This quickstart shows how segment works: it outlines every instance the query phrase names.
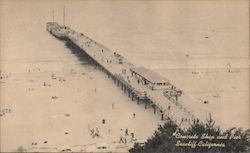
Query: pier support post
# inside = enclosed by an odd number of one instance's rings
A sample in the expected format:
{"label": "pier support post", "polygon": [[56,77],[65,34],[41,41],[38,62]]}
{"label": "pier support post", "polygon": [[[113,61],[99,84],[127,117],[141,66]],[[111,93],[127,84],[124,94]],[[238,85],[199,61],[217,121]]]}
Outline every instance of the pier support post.
{"label": "pier support post", "polygon": [[139,106],[139,101],[140,99],[138,95],[137,99],[137,103]]}

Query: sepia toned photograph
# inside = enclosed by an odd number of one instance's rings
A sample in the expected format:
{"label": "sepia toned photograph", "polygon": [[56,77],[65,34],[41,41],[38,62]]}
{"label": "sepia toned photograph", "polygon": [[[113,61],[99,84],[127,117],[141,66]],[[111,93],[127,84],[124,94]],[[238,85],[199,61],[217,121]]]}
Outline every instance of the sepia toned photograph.
{"label": "sepia toned photograph", "polygon": [[249,42],[250,4],[248,0],[139,0],[11,0],[0,0],[0,152],[70,152],[93,153],[250,153],[250,55]]}

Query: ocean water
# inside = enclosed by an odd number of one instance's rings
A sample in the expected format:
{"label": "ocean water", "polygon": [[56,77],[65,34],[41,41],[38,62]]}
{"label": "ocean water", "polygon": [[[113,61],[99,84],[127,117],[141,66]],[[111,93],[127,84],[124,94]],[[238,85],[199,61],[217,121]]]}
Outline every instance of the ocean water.
{"label": "ocean water", "polygon": [[[63,22],[62,12],[64,6],[66,12],[65,23],[70,27],[87,35],[98,42],[123,55],[137,65],[150,68],[164,76],[184,92],[182,100],[183,105],[189,108],[204,111],[208,114],[211,112],[213,117],[216,119],[216,123],[224,128],[235,126],[245,128],[249,128],[249,120],[247,117],[249,114],[249,72],[248,31],[248,20],[247,12],[248,8],[244,1],[240,2],[200,2],[196,1],[186,2],[181,1],[177,2],[168,1],[166,2],[160,1],[156,2],[146,1],[120,1],[116,2],[112,1],[30,1],[26,0],[21,2],[17,1],[2,1],[0,22],[1,42],[0,66],[2,71],[23,74],[27,73],[27,69],[39,67],[49,73],[56,72],[67,71],[74,67],[74,69],[86,70],[82,64],[75,55],[71,54],[64,42],[58,41],[47,32],[45,26],[47,21],[52,21],[52,11],[54,8],[54,20],[62,24]],[[205,105],[201,102],[208,99],[209,103]],[[229,73],[229,65],[231,65],[231,72]],[[149,133],[153,131],[153,129],[148,129]],[[5,96],[2,92],[0,96]],[[157,126],[157,120],[154,125]]]}

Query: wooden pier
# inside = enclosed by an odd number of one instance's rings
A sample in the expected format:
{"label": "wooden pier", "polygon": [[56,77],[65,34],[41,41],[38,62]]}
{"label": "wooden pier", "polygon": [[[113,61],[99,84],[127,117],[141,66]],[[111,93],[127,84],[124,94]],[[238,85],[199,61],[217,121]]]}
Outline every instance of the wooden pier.
{"label": "wooden pier", "polygon": [[[55,24],[51,23],[47,24],[47,30],[53,35],[60,39],[67,41],[68,45],[75,48],[79,51],[84,53],[90,60],[93,65],[97,68],[104,72],[114,83],[118,87],[133,101],[138,105],[142,105],[146,109],[152,109],[152,112],[160,116],[161,120],[168,120],[170,119],[176,123],[180,127],[185,128],[189,126],[195,118],[195,116],[178,102],[178,97],[182,95],[182,91],[178,89],[168,81],[163,85],[168,89],[160,89],[154,90],[153,86],[148,85],[153,82],[142,75],[135,75],[136,71],[138,68],[123,56],[115,52],[113,52],[104,46],[96,42],[87,36],[82,33],[77,32],[69,28],[70,27],[60,26],[56,23]],[[149,70],[148,70],[155,78],[162,78],[155,74]],[[157,85],[162,83],[156,83]]]}

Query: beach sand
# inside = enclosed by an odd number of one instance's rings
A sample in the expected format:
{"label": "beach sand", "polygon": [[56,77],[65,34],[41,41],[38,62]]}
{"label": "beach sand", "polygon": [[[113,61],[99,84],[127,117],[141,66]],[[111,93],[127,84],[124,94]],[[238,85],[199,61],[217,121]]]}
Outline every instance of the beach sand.
{"label": "beach sand", "polygon": [[[64,42],[58,40],[47,32],[45,26],[46,22],[51,21],[51,8],[55,9],[55,21],[62,23],[62,8],[66,5],[66,24],[78,31],[83,33],[127,58],[136,64],[150,68],[164,76],[184,92],[181,100],[184,106],[191,110],[199,117],[205,119],[210,112],[216,123],[220,128],[238,127],[249,128],[249,72],[248,31],[248,5],[243,1],[239,3],[233,1],[229,3],[219,2],[214,3],[193,1],[184,5],[180,2],[139,2],[134,3],[122,1],[112,2],[89,1],[85,2],[78,1],[72,2],[46,1],[39,3],[35,1],[23,1],[19,3],[15,1],[3,1],[1,15],[1,62],[0,68],[2,77],[0,84],[0,92],[1,112],[6,112],[1,117],[1,151],[12,151],[20,146],[27,149],[42,151],[59,151],[69,148],[76,151],[91,149],[96,149],[97,144],[108,143],[113,147],[117,145],[119,151],[127,151],[131,143],[125,145],[112,142],[118,141],[126,128],[135,134],[138,141],[143,141],[152,136],[160,122],[160,116],[154,115],[152,109],[145,110],[143,106],[139,106],[128,98],[106,75],[81,61],[66,47]],[[92,138],[89,131],[98,127],[101,138]],[[228,72],[228,63],[232,63],[232,72]],[[203,104],[204,100],[208,100],[208,104]],[[106,124],[101,124],[104,118]],[[137,114],[133,120],[133,113]]]}
{"label": "beach sand", "polygon": [[[110,143],[119,141],[120,135],[124,135],[126,127],[130,133],[134,133],[137,140],[142,142],[152,135],[160,122],[160,116],[152,114],[153,110],[145,110],[143,106],[138,106],[135,101],[133,102],[103,73],[91,66],[77,59],[74,55],[70,54],[70,50],[62,43],[48,34],[52,42],[59,45],[52,54],[59,54],[62,56],[58,59],[54,59],[49,62],[46,60],[42,62],[28,63],[14,62],[2,65],[2,72],[6,74],[12,73],[8,77],[1,80],[1,108],[10,108],[11,112],[1,116],[1,151],[11,151],[21,146],[25,148],[40,147],[58,147],[59,151],[67,146],[81,145],[105,142]],[[98,127],[100,134],[100,138],[93,138],[90,134],[90,129]],[[101,122],[105,118],[105,125]],[[67,61],[60,61],[60,59],[66,59]],[[133,113],[137,115],[133,119]],[[31,143],[38,143],[35,146]],[[21,68],[16,70],[17,66]],[[133,145],[130,142],[128,146]]]}

